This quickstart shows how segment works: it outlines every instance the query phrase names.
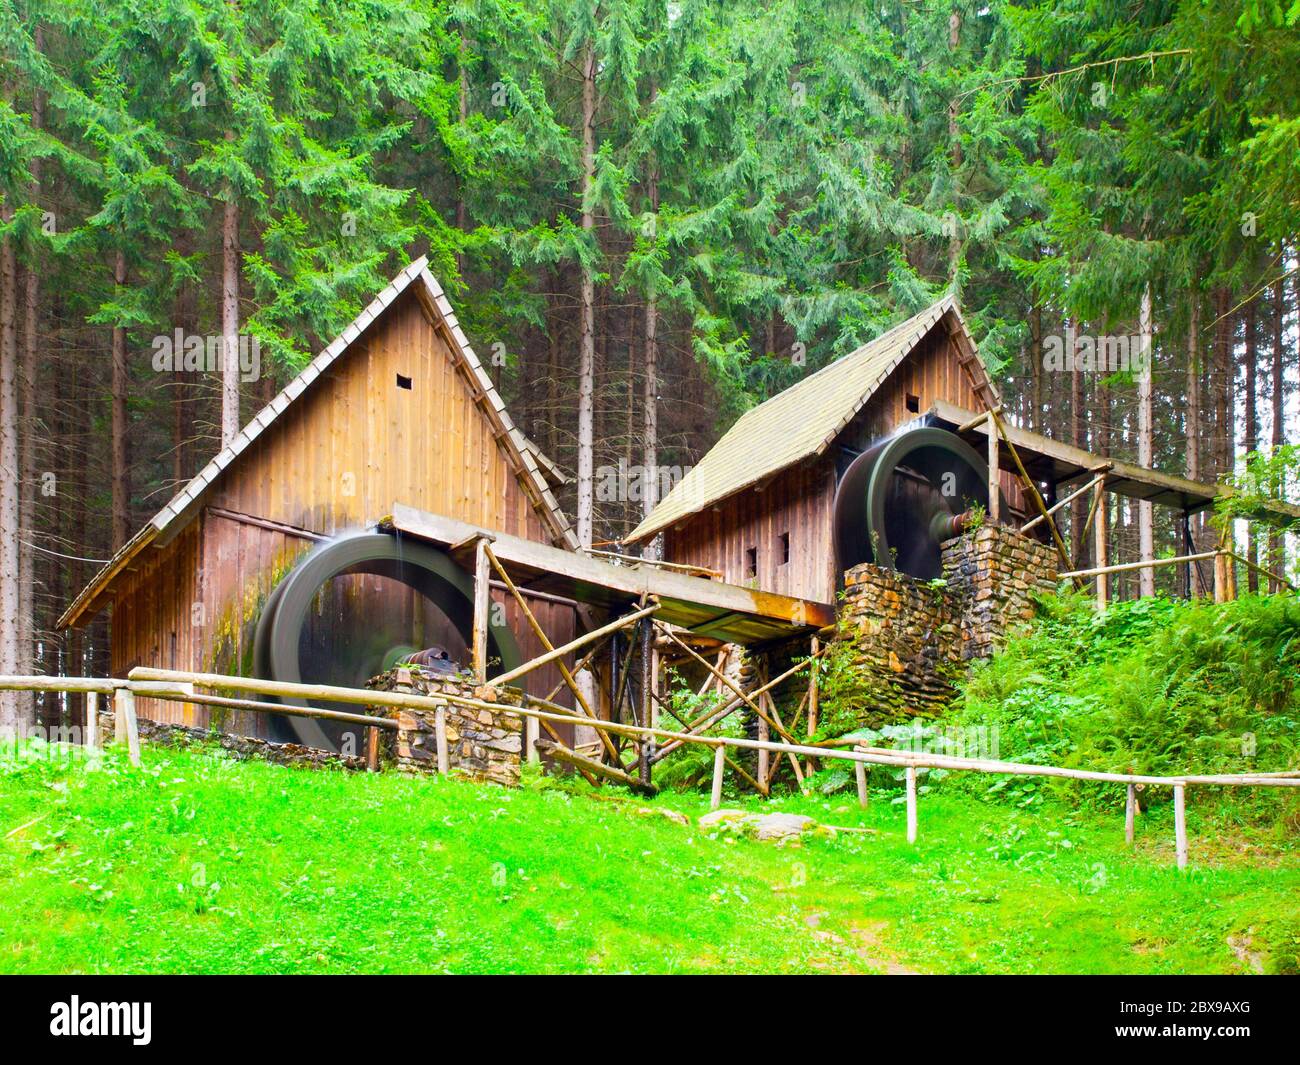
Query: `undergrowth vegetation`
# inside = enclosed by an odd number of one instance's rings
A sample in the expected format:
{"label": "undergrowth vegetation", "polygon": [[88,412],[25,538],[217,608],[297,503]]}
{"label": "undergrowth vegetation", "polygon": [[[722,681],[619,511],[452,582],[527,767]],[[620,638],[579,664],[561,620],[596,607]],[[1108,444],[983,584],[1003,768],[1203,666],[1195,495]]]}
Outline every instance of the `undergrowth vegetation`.
{"label": "undergrowth vegetation", "polygon": [[[1292,596],[1248,596],[1227,604],[1149,599],[1118,603],[1099,613],[1082,595],[1045,600],[1037,622],[992,659],[974,666],[948,725],[995,729],[998,756],[1006,760],[1158,775],[1260,772],[1294,769],[1300,762],[1300,602]],[[1239,788],[1229,795],[1198,788],[1197,797],[1214,799],[1237,816],[1295,816],[1297,805],[1291,791]],[[1026,798],[1047,789],[1077,797],[1080,801],[1114,803],[1108,789],[1085,783],[1028,778],[966,779],[969,784]]]}

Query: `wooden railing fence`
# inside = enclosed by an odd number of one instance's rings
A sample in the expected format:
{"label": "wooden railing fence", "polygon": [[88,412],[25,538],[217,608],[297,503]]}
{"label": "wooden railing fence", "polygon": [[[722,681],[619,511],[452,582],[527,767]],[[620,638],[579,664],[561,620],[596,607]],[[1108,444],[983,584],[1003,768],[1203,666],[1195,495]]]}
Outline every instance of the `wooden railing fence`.
{"label": "wooden railing fence", "polygon": [[240,691],[293,699],[312,699],[356,705],[434,710],[438,770],[448,773],[445,707],[450,704],[553,723],[580,724],[642,744],[697,744],[714,748],[711,809],[720,807],[727,749],[766,752],[770,755],[850,761],[854,766],[859,802],[864,809],[868,805],[867,766],[874,765],[904,769],[908,843],[915,843],[918,833],[918,770],[927,769],[1060,778],[1126,784],[1125,820],[1127,841],[1133,843],[1138,786],[1173,788],[1175,812],[1175,845],[1178,868],[1186,868],[1188,857],[1185,805],[1186,788],[1194,786],[1262,787],[1300,787],[1300,772],[1162,776],[1085,770],[874,747],[853,742],[841,747],[725,736],[710,736],[594,719],[548,701],[526,696],[524,705],[516,706],[446,692],[431,696],[213,674],[136,667],[126,679],[29,676],[0,677],[0,690],[35,690],[87,694],[86,746],[97,747],[96,714],[100,695],[112,695],[116,714],[115,739],[126,743],[131,764],[140,763],[138,723],[135,712],[136,697],[340,721],[360,725],[368,730],[367,751],[371,769],[377,768],[378,730],[398,728],[394,718],[215,695],[210,691]]}

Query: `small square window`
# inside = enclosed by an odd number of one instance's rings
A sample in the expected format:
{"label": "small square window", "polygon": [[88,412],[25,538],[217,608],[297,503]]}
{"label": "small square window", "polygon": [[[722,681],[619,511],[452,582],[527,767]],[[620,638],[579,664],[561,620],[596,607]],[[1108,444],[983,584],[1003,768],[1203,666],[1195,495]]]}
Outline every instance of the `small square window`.
{"label": "small square window", "polygon": [[396,383],[398,388],[407,390],[411,390],[413,386],[412,378],[401,374],[396,374]]}
{"label": "small square window", "polygon": [[919,396],[910,393],[906,395],[906,409],[910,412],[915,413],[919,413],[919,407],[920,405]]}
{"label": "small square window", "polygon": [[755,578],[757,575],[758,562],[757,561],[757,547],[750,547],[746,549],[745,557],[746,559],[746,578]]}
{"label": "small square window", "polygon": [[790,535],[788,531],[780,534],[778,543],[780,563],[783,565],[788,563],[790,559]]}

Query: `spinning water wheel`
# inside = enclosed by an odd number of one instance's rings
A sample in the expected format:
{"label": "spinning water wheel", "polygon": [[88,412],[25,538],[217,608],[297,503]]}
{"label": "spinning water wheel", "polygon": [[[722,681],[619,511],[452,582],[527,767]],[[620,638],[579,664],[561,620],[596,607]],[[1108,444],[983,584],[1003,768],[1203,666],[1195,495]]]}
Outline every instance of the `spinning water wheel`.
{"label": "spinning water wheel", "polygon": [[978,453],[956,435],[934,426],[908,430],[878,443],[854,459],[838,485],[834,506],[834,539],[839,573],[865,561],[924,580],[941,576],[941,543],[960,534],[989,503],[988,466]]}
{"label": "spinning water wheel", "polygon": [[[267,679],[358,687],[421,648],[433,645],[445,646],[452,661],[468,666],[473,616],[473,578],[446,553],[428,544],[407,542],[389,534],[368,532],[346,535],[317,547],[304,558],[278,583],[259,619],[254,642],[254,675]],[[275,738],[336,751],[353,727],[305,717],[272,717]],[[521,663],[521,656],[510,629],[489,619],[488,654],[505,670]],[[278,699],[283,703],[307,705],[303,700]]]}

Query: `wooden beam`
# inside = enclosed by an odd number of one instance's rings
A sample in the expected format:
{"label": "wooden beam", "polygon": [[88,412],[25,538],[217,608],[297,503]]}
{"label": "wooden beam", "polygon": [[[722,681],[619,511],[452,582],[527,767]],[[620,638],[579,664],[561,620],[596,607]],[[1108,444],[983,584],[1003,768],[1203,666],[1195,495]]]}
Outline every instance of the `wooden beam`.
{"label": "wooden beam", "polygon": [[487,682],[487,662],[490,603],[490,575],[489,571],[490,537],[483,535],[475,539],[474,594],[472,645],[472,662],[476,682],[481,685]]}
{"label": "wooden beam", "polygon": [[[987,516],[991,524],[999,524],[1001,515],[1000,506],[1000,457],[999,438],[997,433],[990,433],[987,443],[988,489],[989,502]],[[990,412],[989,419],[996,417],[994,413]]]}
{"label": "wooden beam", "polygon": [[488,682],[495,687],[510,683],[548,663],[554,662],[604,636],[638,622],[643,618],[647,618],[659,608],[658,602],[644,609],[635,611],[598,628],[564,644],[558,648],[554,648],[523,664],[494,677]]}
{"label": "wooden beam", "polygon": [[621,769],[583,755],[562,744],[539,739],[538,746],[542,753],[549,755],[554,760],[562,762],[617,782],[636,792],[651,796],[657,794],[657,788],[643,783],[635,777]]}
{"label": "wooden beam", "polygon": [[[1108,539],[1108,506],[1105,496],[1105,479],[1101,478],[1094,490],[1093,506],[1095,511],[1094,523],[1094,551],[1097,563],[1101,566],[1108,565],[1109,546]],[[1107,606],[1109,594],[1109,581],[1107,573],[1098,573],[1096,583],[1096,600],[1099,609],[1104,610]]]}
{"label": "wooden beam", "polygon": [[1182,869],[1186,868],[1188,861],[1188,850],[1186,826],[1185,799],[1185,785],[1180,783],[1173,786],[1174,798],[1176,846],[1176,854],[1177,868]]}
{"label": "wooden beam", "polygon": [[1127,845],[1132,846],[1134,842],[1135,832],[1136,798],[1136,786],[1130,782],[1126,789],[1125,822],[1125,835]]}
{"label": "wooden beam", "polygon": [[[548,654],[556,654],[556,650],[515,584],[497,558],[490,545],[483,545],[482,550],[485,560],[495,569],[515,600],[531,629]],[[563,681],[570,689],[577,705],[587,718],[595,719],[599,716],[593,711],[575,678],[562,661],[562,654],[558,654],[555,660]],[[598,732],[599,740],[613,759],[617,760],[618,754],[617,749],[607,735]],[[526,672],[531,668],[537,668],[528,662],[518,668]],[[496,677],[491,684],[496,685],[505,681]],[[538,665],[543,664],[539,659],[533,659]]]}
{"label": "wooden beam", "polygon": [[[559,588],[594,604],[607,606],[648,597],[659,599],[663,618],[690,628],[704,610],[717,614],[733,612],[742,616],[739,629],[768,628],[772,637],[791,635],[835,623],[835,606],[717,582],[648,566],[618,566],[582,554],[523,539],[495,530],[492,549],[503,565],[513,570],[546,575],[548,588]],[[482,530],[467,523],[396,504],[386,524],[404,533],[446,547]]]}
{"label": "wooden beam", "polygon": [[760,720],[772,728],[788,742],[793,742],[793,738],[784,729],[780,724],[769,717],[752,697],[744,692],[719,670],[717,670],[667,628],[661,626],[661,630],[675,643],[689,654],[700,664],[715,675],[720,682],[729,688],[749,706]]}
{"label": "wooden beam", "polygon": [[[745,703],[742,696],[734,696],[721,706],[707,711],[689,724],[685,723],[687,733],[701,733],[719,723]],[[778,685],[802,669],[808,667],[812,658],[796,664],[772,680],[750,693],[750,698],[757,698]],[[718,670],[710,671],[709,678],[697,697],[702,697],[709,686],[718,683],[719,670],[726,654],[719,654]],[[660,760],[681,745],[679,742],[666,744],[656,752],[655,761]],[[818,657],[825,654],[830,645],[824,643],[817,652]]]}
{"label": "wooden beam", "polygon": [[140,751],[134,692],[128,687],[118,687],[114,694],[116,715],[115,726],[115,741],[119,744],[123,742],[127,744],[129,760],[133,766],[140,766]]}
{"label": "wooden beam", "polygon": [[710,810],[716,810],[720,808],[722,795],[724,769],[726,754],[726,746],[719,745],[715,748],[710,806]]}
{"label": "wooden beam", "polygon": [[94,749],[99,747],[98,726],[98,714],[99,692],[91,691],[86,694],[85,713],[85,726],[83,730],[83,745],[89,749]]}
{"label": "wooden beam", "polygon": [[908,765],[905,770],[906,792],[906,811],[907,841],[910,845],[915,843],[917,836],[917,767],[913,765]]}
{"label": "wooden beam", "polygon": [[1006,444],[1014,462],[1021,480],[1032,500],[1047,524],[1060,559],[1068,567],[1071,563],[1068,552],[1057,527],[1036,484],[1027,472],[1015,446],[1010,440],[1005,426],[996,409],[989,411],[989,418],[995,428],[998,436]]}
{"label": "wooden beam", "polygon": [[[1104,482],[1106,474],[1102,473],[1053,504],[1047,511],[1047,515],[1053,515],[1077,498],[1096,486]],[[1019,531],[1024,534],[1046,519],[1044,515],[1040,514],[1021,526]],[[1094,491],[1094,500],[1097,495]]]}
{"label": "wooden beam", "polygon": [[1214,551],[1190,555],[1142,560],[1067,572],[1058,575],[1062,578],[1084,578],[1113,573],[1160,567],[1211,558],[1225,553]]}
{"label": "wooden beam", "polygon": [[435,739],[438,773],[445,777],[449,772],[449,753],[446,726],[446,707],[439,707],[435,713]]}

